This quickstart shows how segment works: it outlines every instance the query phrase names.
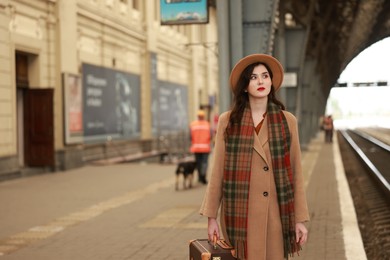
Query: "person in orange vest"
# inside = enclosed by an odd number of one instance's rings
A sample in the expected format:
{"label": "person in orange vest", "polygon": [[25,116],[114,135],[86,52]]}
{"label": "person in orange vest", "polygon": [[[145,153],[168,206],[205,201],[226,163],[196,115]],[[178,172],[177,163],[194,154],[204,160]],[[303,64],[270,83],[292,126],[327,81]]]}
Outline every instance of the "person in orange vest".
{"label": "person in orange vest", "polygon": [[325,142],[328,143],[332,143],[334,127],[333,122],[332,115],[328,115],[328,116],[324,118],[323,124],[323,128],[325,132]]}
{"label": "person in orange vest", "polygon": [[210,124],[205,118],[205,113],[203,110],[199,110],[197,114],[198,119],[194,121],[190,124],[191,144],[190,150],[195,156],[199,178],[199,182],[204,183],[202,184],[207,184],[206,176],[207,172],[208,164],[208,160],[209,154],[211,150],[211,129]]}

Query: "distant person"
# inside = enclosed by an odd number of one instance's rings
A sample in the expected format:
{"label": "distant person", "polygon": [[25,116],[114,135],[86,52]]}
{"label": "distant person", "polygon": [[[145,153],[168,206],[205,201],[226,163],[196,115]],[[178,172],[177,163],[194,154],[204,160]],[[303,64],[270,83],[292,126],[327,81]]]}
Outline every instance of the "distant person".
{"label": "distant person", "polygon": [[204,183],[202,184],[207,184],[206,175],[207,175],[208,161],[209,154],[211,150],[211,129],[210,124],[205,118],[205,113],[202,109],[197,112],[197,120],[193,121],[190,125],[191,142],[191,146],[190,150],[195,156],[199,178],[199,182]]}
{"label": "distant person", "polygon": [[[219,118],[213,153],[213,163],[211,175],[205,196],[199,213],[208,217],[208,236],[211,241],[215,235],[223,238],[234,247],[237,260],[283,260],[297,253],[306,242],[308,231],[303,223],[310,220],[307,206],[301,162],[301,154],[298,131],[297,120],[294,115],[286,111],[284,105],[276,98],[276,91],[281,88],[284,73],[282,65],[274,57],[263,54],[252,54],[238,61],[230,75],[230,86],[234,96],[232,110],[221,114]],[[220,224],[216,219],[220,211]]]}
{"label": "distant person", "polygon": [[333,139],[333,133],[334,129],[333,120],[331,115],[329,115],[325,117],[323,121],[323,128],[325,132],[325,142],[328,143],[332,143]]}

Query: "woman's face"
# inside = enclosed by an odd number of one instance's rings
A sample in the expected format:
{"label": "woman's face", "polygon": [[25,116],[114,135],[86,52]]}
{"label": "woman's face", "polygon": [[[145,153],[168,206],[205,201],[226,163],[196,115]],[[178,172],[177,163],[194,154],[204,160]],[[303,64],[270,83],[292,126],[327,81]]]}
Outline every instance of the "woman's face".
{"label": "woman's face", "polygon": [[266,67],[265,66],[260,64],[254,68],[250,78],[249,83],[246,89],[250,98],[262,98],[267,97],[271,90],[272,85],[272,81],[269,73]]}

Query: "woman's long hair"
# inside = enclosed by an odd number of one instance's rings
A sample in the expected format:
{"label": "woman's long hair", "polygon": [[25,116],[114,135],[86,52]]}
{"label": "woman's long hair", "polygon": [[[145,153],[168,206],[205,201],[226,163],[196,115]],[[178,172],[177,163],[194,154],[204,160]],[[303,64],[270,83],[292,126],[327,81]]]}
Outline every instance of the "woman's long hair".
{"label": "woman's long hair", "polygon": [[[232,109],[229,120],[229,125],[231,126],[234,124],[240,124],[242,116],[243,116],[243,112],[249,101],[248,92],[245,92],[249,83],[252,74],[255,67],[259,65],[264,65],[269,73],[272,80],[273,78],[273,73],[266,64],[259,62],[247,66],[241,74],[237,83],[236,86],[233,86],[233,93],[234,97],[233,102]],[[272,102],[277,105],[283,110],[285,110],[285,106],[281,101],[277,99],[274,86],[272,84],[271,90],[268,96],[268,102]]]}

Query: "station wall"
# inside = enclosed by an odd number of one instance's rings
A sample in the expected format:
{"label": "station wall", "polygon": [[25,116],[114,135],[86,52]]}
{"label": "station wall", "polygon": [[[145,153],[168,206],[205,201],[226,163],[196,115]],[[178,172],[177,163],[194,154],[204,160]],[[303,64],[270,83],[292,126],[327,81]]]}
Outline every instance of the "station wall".
{"label": "station wall", "polygon": [[[28,173],[31,168],[47,171],[55,171],[82,166],[91,161],[123,154],[136,154],[160,149],[159,141],[162,133],[173,140],[179,136],[186,141],[186,131],[182,129],[166,132],[160,131],[155,121],[161,111],[153,109],[152,102],[159,94],[152,91],[163,84],[172,88],[184,88],[186,95],[184,114],[187,123],[195,118],[196,111],[201,107],[206,108],[210,119],[219,112],[215,99],[218,95],[217,33],[216,12],[213,7],[209,7],[209,20],[208,24],[169,25],[160,26],[159,1],[123,0],[6,0],[0,2],[0,167],[0,178],[10,175],[16,176]],[[107,136],[92,142],[86,140],[77,125],[78,120],[83,120],[83,109],[86,104],[86,97],[82,96],[82,105],[69,108],[69,96],[65,100],[66,79],[74,78],[79,79],[79,88],[83,88],[83,68],[85,64],[139,78],[139,136]],[[34,99],[37,95],[38,90],[47,91],[46,96],[52,94],[52,100],[42,99],[42,111],[52,110],[52,118],[42,118],[33,113],[27,100]],[[39,163],[33,158],[44,157],[48,153],[53,153],[53,160]],[[178,150],[184,153],[187,144],[184,140]],[[69,117],[73,118],[75,124],[70,126]]]}

